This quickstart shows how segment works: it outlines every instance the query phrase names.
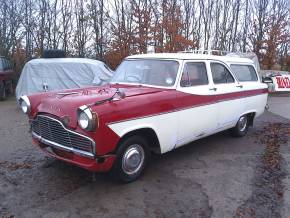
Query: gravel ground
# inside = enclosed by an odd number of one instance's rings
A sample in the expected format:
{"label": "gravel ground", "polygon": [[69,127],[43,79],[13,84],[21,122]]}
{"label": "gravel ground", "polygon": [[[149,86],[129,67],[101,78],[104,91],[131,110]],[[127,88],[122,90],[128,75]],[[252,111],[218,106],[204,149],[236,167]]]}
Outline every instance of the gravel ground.
{"label": "gravel ground", "polygon": [[[144,175],[140,180],[130,184],[119,184],[113,181],[105,174],[97,174],[95,181],[92,180],[92,173],[47,157],[31,143],[31,138],[28,132],[27,118],[16,107],[14,98],[4,102],[0,102],[0,217],[118,217],[246,217],[290,217],[290,203],[290,154],[288,133],[290,120],[270,112],[266,112],[256,120],[254,128],[251,128],[247,136],[242,138],[233,138],[226,132],[220,133],[195,142],[161,156],[154,157]],[[286,96],[285,101],[290,99]]]}

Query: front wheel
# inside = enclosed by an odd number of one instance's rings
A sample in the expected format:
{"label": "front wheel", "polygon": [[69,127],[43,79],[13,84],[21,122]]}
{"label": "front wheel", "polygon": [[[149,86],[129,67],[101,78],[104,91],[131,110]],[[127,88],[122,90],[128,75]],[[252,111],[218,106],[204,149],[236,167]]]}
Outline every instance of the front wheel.
{"label": "front wheel", "polygon": [[131,136],[123,141],[119,146],[116,154],[117,157],[112,170],[112,173],[115,179],[124,182],[130,182],[134,181],[140,177],[143,173],[148,161],[150,154],[148,147],[147,141],[143,137],[139,136]]}
{"label": "front wheel", "polygon": [[241,137],[246,135],[248,131],[249,125],[249,117],[246,115],[244,115],[240,117],[236,125],[231,131],[232,131],[232,135],[236,137]]}

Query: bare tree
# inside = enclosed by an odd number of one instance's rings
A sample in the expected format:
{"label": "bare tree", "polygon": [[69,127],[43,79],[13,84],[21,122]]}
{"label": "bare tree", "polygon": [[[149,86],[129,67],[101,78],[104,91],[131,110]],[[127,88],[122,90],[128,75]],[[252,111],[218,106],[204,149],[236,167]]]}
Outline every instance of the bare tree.
{"label": "bare tree", "polygon": [[95,54],[97,59],[103,60],[104,56],[104,50],[105,42],[104,33],[105,29],[105,25],[107,22],[107,15],[105,9],[104,1],[102,0],[90,0],[90,15],[92,22],[93,31],[94,39],[94,46]]}
{"label": "bare tree", "polygon": [[75,46],[77,50],[77,53],[79,57],[85,57],[86,53],[86,45],[89,40],[90,40],[89,27],[89,15],[87,9],[87,4],[85,1],[79,0],[75,0],[75,20],[76,24],[75,35]]}
{"label": "bare tree", "polygon": [[257,53],[262,64],[266,67],[272,67],[279,63],[282,66],[288,66],[290,42],[289,37],[290,27],[289,0],[158,0],[113,0],[109,1],[99,0],[4,0],[0,2],[0,55],[13,56],[17,49],[17,55],[25,53],[28,60],[34,54],[42,55],[44,48],[62,48],[69,56],[92,57],[105,61],[116,67],[123,58],[131,54],[140,53],[146,53],[148,44],[155,43],[157,52],[171,52],[191,48],[217,49],[235,51],[244,51],[251,50]]}
{"label": "bare tree", "polygon": [[23,17],[21,13],[23,9],[23,4],[18,4],[17,0],[9,0],[5,1],[1,1],[0,4],[0,55],[4,55],[6,56],[15,51],[15,47],[17,43],[17,41],[21,39],[20,30]]}
{"label": "bare tree", "polygon": [[67,52],[68,54],[68,49],[69,41],[71,36],[72,26],[72,1],[62,0],[61,1],[61,10],[60,14],[61,18],[60,18],[62,25],[62,30],[61,34],[62,38],[62,48],[66,54]]}

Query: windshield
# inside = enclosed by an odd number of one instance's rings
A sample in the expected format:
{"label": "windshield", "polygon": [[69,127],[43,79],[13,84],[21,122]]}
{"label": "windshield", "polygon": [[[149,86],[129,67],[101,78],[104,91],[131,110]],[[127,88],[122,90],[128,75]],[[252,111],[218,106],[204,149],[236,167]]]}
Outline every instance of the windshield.
{"label": "windshield", "polygon": [[160,86],[164,86],[169,87],[174,85],[176,80],[179,64],[177,61],[167,60],[159,60],[137,59],[132,60],[126,60],[122,62],[115,72],[111,80],[111,83],[133,83],[149,85]]}

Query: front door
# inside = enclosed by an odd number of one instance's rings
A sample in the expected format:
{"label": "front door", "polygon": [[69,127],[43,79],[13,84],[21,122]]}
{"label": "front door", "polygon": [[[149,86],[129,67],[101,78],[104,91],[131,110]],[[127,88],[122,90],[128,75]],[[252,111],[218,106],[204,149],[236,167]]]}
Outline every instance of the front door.
{"label": "front door", "polygon": [[178,121],[179,125],[178,132],[178,140],[177,147],[185,144],[209,134],[217,129],[217,106],[216,101],[215,94],[212,90],[208,77],[206,62],[200,61],[185,61],[182,74],[177,90],[177,104],[179,109],[178,114]]}

